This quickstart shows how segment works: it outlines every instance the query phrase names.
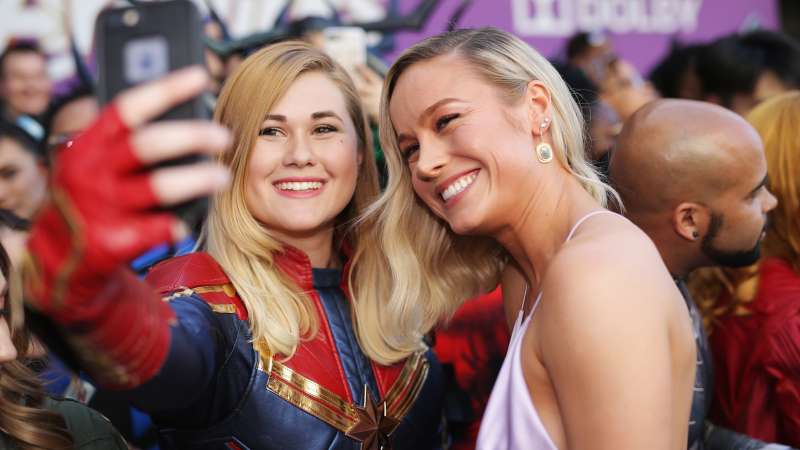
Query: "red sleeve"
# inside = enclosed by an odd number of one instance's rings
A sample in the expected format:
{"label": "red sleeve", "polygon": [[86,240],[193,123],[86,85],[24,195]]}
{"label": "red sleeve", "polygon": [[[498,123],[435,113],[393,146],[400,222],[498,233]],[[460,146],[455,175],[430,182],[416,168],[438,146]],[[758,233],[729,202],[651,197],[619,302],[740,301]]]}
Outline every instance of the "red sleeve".
{"label": "red sleeve", "polygon": [[800,314],[796,314],[783,324],[783,326],[772,334],[770,340],[771,356],[767,370],[775,379],[775,392],[777,408],[779,412],[777,419],[778,441],[784,444],[800,447]]}

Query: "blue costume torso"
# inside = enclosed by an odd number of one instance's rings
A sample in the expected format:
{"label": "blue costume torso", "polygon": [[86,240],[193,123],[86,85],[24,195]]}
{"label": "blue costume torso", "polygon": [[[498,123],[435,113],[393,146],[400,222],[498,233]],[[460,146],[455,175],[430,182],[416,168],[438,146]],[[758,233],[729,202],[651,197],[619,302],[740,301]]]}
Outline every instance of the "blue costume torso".
{"label": "blue costume torso", "polygon": [[349,302],[343,282],[343,271],[335,269],[312,269],[305,255],[290,249],[278,264],[310,297],[319,316],[319,331],[312,339],[302,341],[293,357],[287,360],[271,354],[266,345],[252,340],[244,308],[224,274],[207,254],[200,253],[174,259],[156,267],[148,280],[161,291],[179,318],[172,329],[169,357],[157,376],[132,392],[133,402],[150,413],[160,430],[162,448],[199,449],[353,449],[367,448],[426,449],[440,447],[443,394],[441,368],[430,351],[418,353],[393,366],[381,366],[370,361],[361,351],[355,335]]}

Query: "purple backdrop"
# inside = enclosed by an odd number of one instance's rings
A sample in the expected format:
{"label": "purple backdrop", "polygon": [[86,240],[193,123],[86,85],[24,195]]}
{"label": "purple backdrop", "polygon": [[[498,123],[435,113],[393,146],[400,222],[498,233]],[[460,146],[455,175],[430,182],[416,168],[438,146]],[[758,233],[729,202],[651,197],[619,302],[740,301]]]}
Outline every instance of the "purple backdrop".
{"label": "purple backdrop", "polygon": [[[667,52],[670,40],[676,37],[683,42],[701,42],[738,30],[758,25],[767,28],[777,28],[778,22],[777,0],[474,0],[459,22],[460,27],[494,26],[514,33],[531,44],[544,55],[550,57],[560,54],[567,37],[578,31],[598,29],[608,31],[618,53],[632,61],[640,70],[647,71]],[[448,20],[461,2],[460,0],[442,0],[428,24],[421,33],[397,33],[396,48],[401,50],[421,39],[444,31]],[[400,0],[401,10],[406,11],[416,6],[420,0]],[[397,53],[388,56],[393,59]]]}

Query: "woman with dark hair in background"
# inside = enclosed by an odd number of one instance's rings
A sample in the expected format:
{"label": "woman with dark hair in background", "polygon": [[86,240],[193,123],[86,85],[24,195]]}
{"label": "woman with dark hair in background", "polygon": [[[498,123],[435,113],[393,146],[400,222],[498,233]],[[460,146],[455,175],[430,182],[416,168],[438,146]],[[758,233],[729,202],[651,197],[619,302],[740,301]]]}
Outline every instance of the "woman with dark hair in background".
{"label": "woman with dark hair in background", "polygon": [[11,269],[11,262],[4,248],[0,245],[0,340],[0,448],[26,450],[40,449],[55,450],[67,449],[86,450],[127,449],[128,447],[110,423],[98,413],[75,401],[53,399],[46,395],[36,374],[26,365],[25,360],[31,345],[30,336],[23,323],[23,309],[20,297],[19,284]]}
{"label": "woman with dark hair in background", "polygon": [[0,208],[8,209],[21,218],[30,219],[37,211],[47,197],[47,159],[40,144],[25,131],[13,124],[0,120]]}

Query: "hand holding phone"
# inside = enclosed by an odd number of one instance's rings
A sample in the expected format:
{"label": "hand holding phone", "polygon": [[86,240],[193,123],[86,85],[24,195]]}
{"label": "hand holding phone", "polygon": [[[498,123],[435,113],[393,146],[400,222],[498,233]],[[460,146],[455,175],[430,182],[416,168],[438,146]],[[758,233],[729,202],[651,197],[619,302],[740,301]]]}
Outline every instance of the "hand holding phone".
{"label": "hand holding phone", "polygon": [[[101,104],[106,104],[124,90],[142,83],[160,79],[175,70],[204,63],[202,29],[199,13],[193,3],[187,0],[172,0],[168,1],[146,2],[130,7],[106,10],[101,13],[96,21],[95,34],[97,42],[98,96]],[[200,95],[195,95],[170,109],[152,120],[206,119],[210,115]],[[176,206],[171,210],[193,229],[197,229],[206,216],[208,200],[204,198]],[[161,163],[162,166],[181,165],[198,161],[199,156],[190,156]]]}

